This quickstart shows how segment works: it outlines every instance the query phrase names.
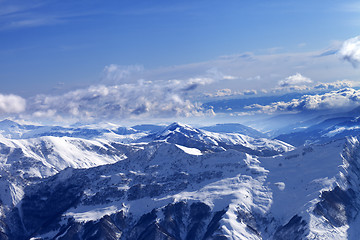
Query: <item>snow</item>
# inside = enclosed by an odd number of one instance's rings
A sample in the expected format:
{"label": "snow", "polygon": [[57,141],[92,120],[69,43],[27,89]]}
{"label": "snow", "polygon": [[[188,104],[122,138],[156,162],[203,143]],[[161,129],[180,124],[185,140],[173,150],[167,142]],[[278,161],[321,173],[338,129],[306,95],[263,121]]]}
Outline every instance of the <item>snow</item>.
{"label": "snow", "polygon": [[[320,217],[313,215],[315,214],[310,214],[309,224],[311,231],[307,237],[310,239],[328,240],[329,239],[339,240],[348,239],[348,235],[347,232],[349,229],[349,225],[345,225],[340,227],[335,227],[330,224],[324,217]],[[352,239],[357,239],[357,237],[356,237]]]}
{"label": "snow", "polygon": [[286,184],[283,182],[278,182],[274,183],[275,187],[276,185],[280,191],[283,191],[285,188]]}
{"label": "snow", "polygon": [[[67,137],[43,137],[31,139],[7,139],[0,136],[0,144],[4,144],[2,148],[7,147],[10,149],[9,154],[0,154],[0,167],[4,168],[8,168],[16,158],[10,158],[10,156],[14,156],[16,149],[17,159],[23,158],[23,161],[29,161],[30,166],[33,165],[34,167],[30,167],[26,172],[31,176],[36,177],[45,177],[50,176],[68,167],[77,168],[85,168],[114,163],[122,160],[126,158],[125,154],[109,155],[105,155],[100,152],[102,150],[107,151],[110,142],[94,140],[89,140]],[[35,167],[36,162],[41,163],[42,168]],[[9,159],[14,159],[10,161]]]}
{"label": "snow", "polygon": [[357,130],[360,129],[360,126],[357,126],[353,127],[338,127],[334,129],[323,135],[323,137],[333,137],[345,131]]}
{"label": "snow", "polygon": [[[260,158],[261,166],[268,170],[267,182],[274,184],[269,186],[273,194],[273,203],[271,207],[271,211],[274,216],[279,219],[289,219],[296,214],[300,210],[305,210],[309,206],[305,205],[318,197],[320,191],[332,189],[339,177],[339,167],[343,162],[341,155],[344,141],[336,141],[325,145],[314,146],[311,151],[305,151],[306,147],[301,147],[282,156],[271,158]],[[297,199],[295,201],[290,199]]]}
{"label": "snow", "polygon": [[176,144],[175,145],[186,153],[192,155],[198,155],[196,156],[202,155],[201,151],[200,150],[195,148],[191,148],[183,146]]}
{"label": "snow", "polygon": [[68,211],[63,215],[72,217],[78,222],[84,222],[96,220],[101,218],[106,215],[110,215],[121,210],[125,210],[125,208],[118,208],[120,207],[113,205],[109,205],[111,206],[82,206],[75,209],[73,208]]}
{"label": "snow", "polygon": [[268,149],[277,150],[290,151],[294,149],[295,148],[291,145],[286,143],[278,140],[271,140],[264,138],[255,138],[241,134],[237,133],[218,133],[210,132],[202,130],[207,136],[219,142],[228,143],[226,144],[235,145],[241,145],[255,150],[258,149],[263,149],[267,148]]}

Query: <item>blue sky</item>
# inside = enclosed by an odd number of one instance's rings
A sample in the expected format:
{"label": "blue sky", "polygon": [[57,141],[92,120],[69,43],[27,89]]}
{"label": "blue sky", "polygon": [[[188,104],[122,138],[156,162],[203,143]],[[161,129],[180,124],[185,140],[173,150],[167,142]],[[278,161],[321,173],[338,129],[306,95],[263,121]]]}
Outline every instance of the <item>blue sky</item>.
{"label": "blue sky", "polygon": [[[213,93],[224,88],[236,91],[248,91],[274,88],[280,82],[298,73],[314,82],[332,82],[345,79],[356,81],[360,71],[334,54],[343,42],[358,35],[360,4],[350,1],[299,1],[235,0],[171,1],[167,0],[151,1],[124,0],[120,1],[111,1],[89,0],[85,1],[53,0],[48,1],[0,0],[0,68],[1,94],[15,94],[24,98],[35,97],[39,94],[57,95],[101,84],[107,85],[136,83],[140,80],[145,81],[172,80],[187,81],[184,85],[197,83],[195,87],[203,93]],[[201,78],[213,81],[188,80]],[[117,70],[109,75],[108,69]],[[219,83],[218,78],[224,80]],[[332,54],[324,54],[328,51]]]}
{"label": "blue sky", "polygon": [[97,82],[104,67],[110,64],[128,65],[139,64],[149,69],[165,66],[178,65],[206,61],[225,55],[239,54],[245,52],[265,53],[269,51],[294,52],[325,49],[336,41],[342,41],[355,35],[359,27],[357,10],[351,11],[351,3],[342,1],[177,1],[98,1],[94,0],[82,1],[13,1],[2,0],[0,4],[0,63],[0,78],[4,92],[27,92],[33,86],[45,92],[60,82],[73,85]]}

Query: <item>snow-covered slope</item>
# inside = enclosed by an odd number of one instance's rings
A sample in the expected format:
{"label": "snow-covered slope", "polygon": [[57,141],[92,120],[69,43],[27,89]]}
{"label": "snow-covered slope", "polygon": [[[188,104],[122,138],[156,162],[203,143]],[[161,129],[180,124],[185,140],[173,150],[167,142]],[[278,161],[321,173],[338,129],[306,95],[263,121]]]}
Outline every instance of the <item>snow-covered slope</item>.
{"label": "snow-covered slope", "polygon": [[197,129],[187,125],[174,123],[157,132],[142,136],[127,144],[116,140],[117,133],[104,134],[99,138],[86,139],[66,137],[44,137],[25,139],[0,138],[2,171],[0,180],[1,196],[0,239],[154,239],[314,239],[357,239],[360,207],[359,170],[360,137],[350,137],[295,148],[283,142],[264,138],[255,138],[236,133],[216,133]]}
{"label": "snow-covered slope", "polygon": [[[24,125],[8,120],[3,120],[0,124],[4,136],[0,135],[0,170],[3,177],[0,181],[4,181],[3,185],[5,189],[10,188],[12,183],[9,183],[9,178],[16,178],[18,183],[16,183],[17,189],[21,189],[28,183],[42,178],[51,176],[68,167],[75,168],[88,168],[106,164],[110,164],[124,159],[133,152],[143,148],[144,143],[144,139],[148,139],[145,145],[152,142],[171,140],[176,141],[173,136],[180,135],[182,141],[177,141],[178,145],[183,151],[192,152],[200,155],[202,151],[225,151],[221,143],[226,147],[226,144],[242,146],[246,150],[251,149],[255,150],[254,146],[250,144],[245,140],[240,140],[233,136],[226,137],[218,134],[207,133],[201,132],[188,126],[175,123],[165,128],[160,128],[160,132],[155,133],[147,132],[139,132],[130,128],[122,128],[117,126],[110,131],[105,131],[103,127],[99,129],[84,127],[77,127],[83,132],[74,134],[74,128],[69,128],[45,126]],[[270,151],[275,154],[285,151],[292,147],[277,141],[269,141],[274,144],[269,144],[264,148],[259,148],[259,154],[263,151]],[[88,134],[83,138],[66,136],[69,135],[82,136],[84,133],[89,132],[103,133],[99,135]],[[259,141],[259,145],[265,146],[269,140],[264,139]],[[8,194],[7,199],[17,199],[19,198]],[[6,205],[11,205],[15,202],[6,201]],[[136,143],[140,137],[142,143]],[[40,131],[44,136],[39,137]],[[165,137],[166,133],[172,137]]]}
{"label": "snow-covered slope", "polygon": [[160,142],[151,144],[131,157],[113,164],[87,169],[68,169],[26,190],[19,214],[24,227],[23,232],[28,232],[31,236],[51,239],[61,235],[66,239],[80,238],[87,239],[92,233],[98,239],[105,236],[109,239],[120,237],[124,239],[290,239],[349,239],[355,239],[358,233],[356,227],[358,208],[358,179],[354,177],[356,173],[359,143],[358,139],[354,138],[310,147],[303,147],[276,157],[258,157],[232,150],[201,155],[193,154],[172,143]]}
{"label": "snow-covered slope", "polygon": [[3,205],[11,207],[17,204],[23,194],[23,188],[28,185],[55,174],[67,168],[89,168],[107,164],[111,164],[124,159],[133,151],[137,151],[137,147],[115,143],[105,140],[92,140],[64,137],[45,137],[26,139],[7,139],[0,136],[0,198]]}
{"label": "snow-covered slope", "polygon": [[23,178],[41,178],[51,176],[68,167],[77,168],[87,168],[107,164],[114,163],[127,157],[120,152],[108,142],[104,140],[100,141],[63,137],[44,137],[28,139],[7,139],[0,137],[0,165],[2,169],[7,169],[15,171],[21,171]]}

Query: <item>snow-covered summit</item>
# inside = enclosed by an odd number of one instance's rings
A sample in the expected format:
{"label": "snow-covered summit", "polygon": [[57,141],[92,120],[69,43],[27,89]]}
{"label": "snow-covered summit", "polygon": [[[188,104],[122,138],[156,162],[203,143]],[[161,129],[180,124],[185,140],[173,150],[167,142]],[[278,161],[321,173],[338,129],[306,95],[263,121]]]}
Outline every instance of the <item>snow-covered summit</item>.
{"label": "snow-covered summit", "polygon": [[175,122],[158,132],[147,136],[138,140],[139,141],[162,141],[182,145],[186,147],[199,149],[204,152],[213,151],[223,151],[229,149],[234,149],[256,155],[274,155],[294,149],[291,145],[285,143],[277,140],[272,140],[264,138],[255,138],[237,133],[216,133],[191,127],[191,126]]}
{"label": "snow-covered summit", "polygon": [[155,140],[165,140],[170,137],[174,135],[179,134],[183,135],[187,137],[195,137],[200,134],[201,134],[201,131],[188,125],[179,123],[180,122],[174,122],[166,127],[162,130],[156,133],[154,137]]}

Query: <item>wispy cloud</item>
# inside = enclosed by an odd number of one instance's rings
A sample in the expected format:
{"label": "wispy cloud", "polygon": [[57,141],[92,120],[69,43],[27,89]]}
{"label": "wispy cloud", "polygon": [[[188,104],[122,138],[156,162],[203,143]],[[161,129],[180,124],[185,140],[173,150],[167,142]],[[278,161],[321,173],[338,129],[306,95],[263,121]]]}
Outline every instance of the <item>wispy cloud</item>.
{"label": "wispy cloud", "polygon": [[350,2],[345,2],[338,8],[336,9],[338,10],[346,12],[351,12],[356,13],[360,12],[360,3],[358,1],[354,2],[348,1]]}
{"label": "wispy cloud", "polygon": [[42,26],[59,24],[65,22],[64,20],[53,18],[48,18],[35,18],[31,19],[17,20],[9,22],[8,23],[3,25],[1,29],[11,29],[18,28],[31,27],[35,27]]}
{"label": "wispy cloud", "polygon": [[67,4],[66,7],[59,9],[50,7],[53,1],[36,0],[38,1],[15,1],[5,0],[0,2],[0,30],[5,30],[21,28],[37,27],[41,26],[54,25],[66,23],[74,20],[74,18],[96,14],[99,13],[91,11],[93,12],[88,11],[86,7],[83,9],[72,9],[72,7],[75,3],[71,4]]}
{"label": "wispy cloud", "polygon": [[23,14],[31,11],[46,5],[46,1],[41,0],[33,1],[28,1],[8,0],[2,0],[4,1],[0,1],[0,17],[5,17],[3,16],[12,17],[19,14]]}
{"label": "wispy cloud", "polygon": [[0,2],[0,30],[25,27],[31,27],[36,26],[47,25],[53,21],[41,14],[36,13],[38,9],[45,5],[45,2],[41,1],[30,2],[18,1],[10,1],[6,0]]}
{"label": "wispy cloud", "polygon": [[146,6],[134,9],[130,9],[123,11],[118,12],[118,14],[125,15],[141,15],[158,14],[162,14],[166,13],[167,14],[171,14],[179,12],[184,12],[189,10],[194,9],[194,7],[190,5],[178,4],[174,4],[170,6],[158,6],[146,7]]}
{"label": "wispy cloud", "polygon": [[131,83],[134,75],[140,74],[144,71],[144,67],[141,65],[129,65],[123,66],[125,65],[110,64],[110,65],[104,67],[103,73],[102,82],[106,84],[116,84],[127,83]]}
{"label": "wispy cloud", "polygon": [[[141,6],[132,7],[132,4],[121,4],[121,8],[118,3],[100,4],[102,1],[89,1],[85,2],[73,1],[69,1],[65,2],[61,1],[51,1],[39,0],[31,1],[9,0],[0,1],[0,30],[5,30],[18,28],[35,27],[62,24],[74,21],[74,18],[96,15],[100,15],[107,16],[111,15],[115,16],[124,15],[138,15],[161,14],[170,14],[178,12],[182,13],[194,7],[191,5],[180,4],[168,6],[157,6],[145,4]],[[55,3],[57,7],[51,6]]]}
{"label": "wispy cloud", "polygon": [[19,6],[4,6],[4,5],[1,1],[0,3],[1,8],[0,11],[0,17],[1,17],[12,14],[20,12],[25,9]]}

